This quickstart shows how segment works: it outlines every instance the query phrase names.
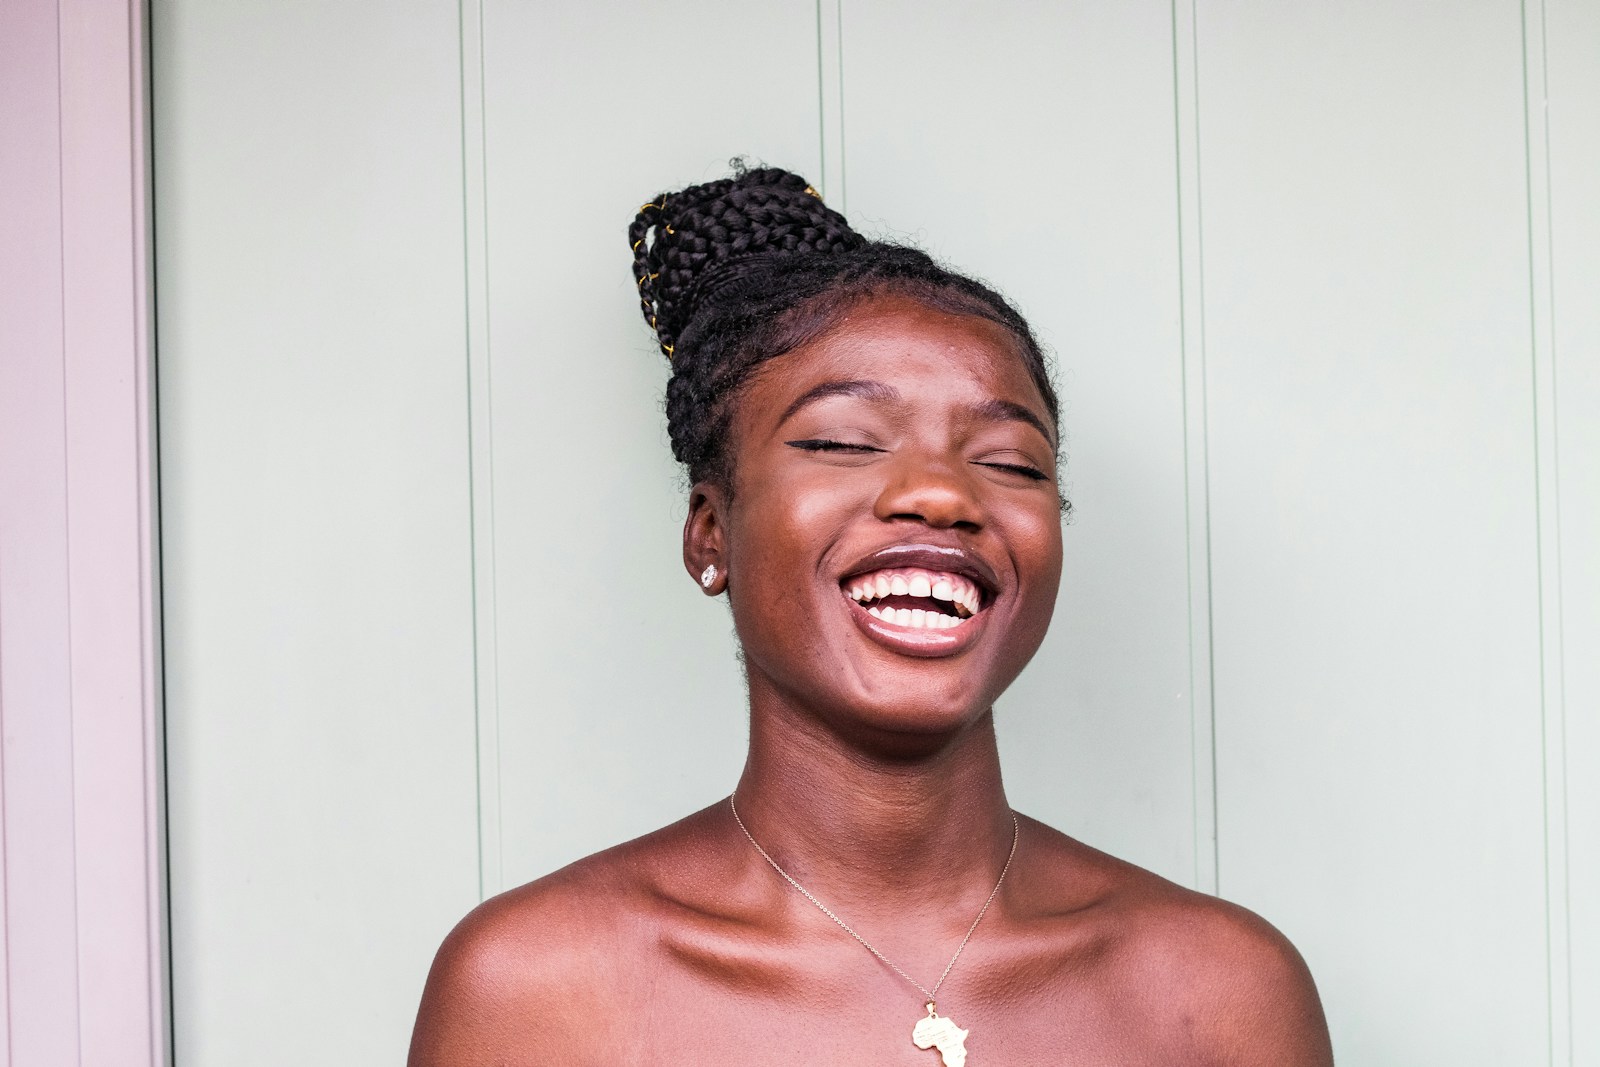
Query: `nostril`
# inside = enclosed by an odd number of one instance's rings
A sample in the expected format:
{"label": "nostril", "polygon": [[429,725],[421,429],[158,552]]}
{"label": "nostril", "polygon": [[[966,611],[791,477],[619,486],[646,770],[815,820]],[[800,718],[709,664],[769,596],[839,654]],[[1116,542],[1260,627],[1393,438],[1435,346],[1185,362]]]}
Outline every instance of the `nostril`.
{"label": "nostril", "polygon": [[957,517],[952,519],[935,513],[929,514],[918,512],[898,512],[883,516],[886,521],[901,521],[914,522],[937,528],[954,528],[969,532],[977,532],[983,524],[973,519]]}
{"label": "nostril", "polygon": [[915,521],[937,529],[958,529],[972,533],[982,527],[984,516],[981,495],[962,469],[945,461],[944,457],[916,459],[908,457],[898,464],[877,498],[875,510],[878,517],[886,520]]}

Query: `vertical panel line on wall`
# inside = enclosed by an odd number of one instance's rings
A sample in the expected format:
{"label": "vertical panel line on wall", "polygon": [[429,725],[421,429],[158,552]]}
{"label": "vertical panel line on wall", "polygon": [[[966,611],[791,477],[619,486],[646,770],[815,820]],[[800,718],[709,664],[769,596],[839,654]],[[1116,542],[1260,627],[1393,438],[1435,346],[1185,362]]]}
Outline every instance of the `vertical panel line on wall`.
{"label": "vertical panel line on wall", "polygon": [[821,188],[831,207],[843,213],[847,211],[845,164],[842,12],[843,0],[817,0],[819,123],[820,155],[822,163]]}
{"label": "vertical panel line on wall", "polygon": [[1179,275],[1180,354],[1183,406],[1190,663],[1189,688],[1193,777],[1195,888],[1208,893],[1219,892],[1216,780],[1207,415],[1196,14],[1192,0],[1172,0],[1172,22]]}
{"label": "vertical panel line on wall", "polygon": [[1551,1065],[1573,1063],[1569,920],[1566,763],[1561,596],[1560,513],[1552,271],[1550,160],[1548,133],[1545,16],[1542,0],[1524,0],[1522,9],[1531,369],[1534,438],[1535,510],[1539,620],[1541,720],[1543,763],[1549,1052]]}
{"label": "vertical panel line on wall", "polygon": [[159,994],[162,1000],[161,1039],[165,1042],[164,1059],[157,1059],[158,1064],[174,1064],[178,1058],[174,1013],[175,991],[173,968],[172,854],[170,821],[171,789],[169,774],[171,742],[167,722],[167,694],[165,582],[162,481],[159,304],[156,269],[160,231],[156,219],[157,160],[156,156],[155,67],[154,16],[145,3],[141,20],[144,73],[141,88],[145,126],[146,182],[142,197],[146,230],[144,270],[148,288],[147,322],[140,328],[151,353],[148,369],[150,380],[148,416],[151,483],[148,496],[153,512],[148,528],[153,541],[151,548],[154,661],[152,667],[153,698],[158,717],[153,762],[157,775],[155,801],[161,863],[156,874],[160,905],[159,953]]}
{"label": "vertical panel line on wall", "polygon": [[170,902],[170,851],[167,844],[167,802],[165,696],[160,519],[159,407],[155,326],[155,278],[153,74],[150,5],[142,0],[130,6],[130,32],[133,61],[131,94],[134,105],[136,167],[133,172],[135,243],[134,280],[145,298],[134,301],[134,335],[143,349],[140,365],[145,377],[137,428],[144,483],[140,497],[141,600],[150,609],[141,622],[148,630],[140,642],[145,654],[142,689],[147,716],[145,765],[152,777],[146,788],[146,825],[152,838],[146,845],[151,861],[147,875],[150,908],[148,956],[153,1065],[171,1064],[173,1056]]}
{"label": "vertical panel line on wall", "polygon": [[503,876],[499,739],[494,522],[493,436],[491,400],[492,372],[489,306],[483,10],[482,0],[459,0],[462,131],[463,201],[470,486],[475,720],[480,897],[486,898],[500,891]]}

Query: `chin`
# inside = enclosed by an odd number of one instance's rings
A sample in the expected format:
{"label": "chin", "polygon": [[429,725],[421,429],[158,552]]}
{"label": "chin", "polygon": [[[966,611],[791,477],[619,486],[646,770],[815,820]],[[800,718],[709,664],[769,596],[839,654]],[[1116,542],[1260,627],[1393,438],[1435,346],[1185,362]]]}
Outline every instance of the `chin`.
{"label": "chin", "polygon": [[[829,730],[865,751],[913,756],[930,754],[986,718],[996,700],[1022,668],[1012,654],[996,658],[994,644],[1007,636],[1002,626],[989,630],[982,615],[973,621],[972,636],[987,636],[987,641],[953,650],[925,649],[900,641],[900,635],[878,633],[878,621],[852,604],[858,618],[845,623],[824,616],[817,624],[796,629],[811,639],[798,641],[794,634],[752,633],[741,627],[753,707],[764,691],[792,710],[825,724]],[[1009,654],[1029,643],[1018,640],[1006,643]]]}
{"label": "chin", "polygon": [[832,718],[847,732],[919,741],[918,748],[960,734],[984,718],[992,708],[993,700],[971,692],[951,692],[937,689],[909,690],[902,686],[886,686],[882,694],[865,694],[839,703]]}

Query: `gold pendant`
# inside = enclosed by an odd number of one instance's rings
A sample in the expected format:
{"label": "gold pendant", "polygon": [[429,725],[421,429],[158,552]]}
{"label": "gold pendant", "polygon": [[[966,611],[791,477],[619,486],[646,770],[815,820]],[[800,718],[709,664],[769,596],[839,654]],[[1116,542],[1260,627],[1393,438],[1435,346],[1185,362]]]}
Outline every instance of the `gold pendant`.
{"label": "gold pendant", "polygon": [[916,1046],[921,1049],[938,1048],[944,1067],[964,1067],[967,1055],[964,1043],[969,1031],[961,1029],[950,1018],[937,1015],[934,1002],[930,1000],[926,1005],[927,1016],[919,1020],[914,1028],[912,1038]]}

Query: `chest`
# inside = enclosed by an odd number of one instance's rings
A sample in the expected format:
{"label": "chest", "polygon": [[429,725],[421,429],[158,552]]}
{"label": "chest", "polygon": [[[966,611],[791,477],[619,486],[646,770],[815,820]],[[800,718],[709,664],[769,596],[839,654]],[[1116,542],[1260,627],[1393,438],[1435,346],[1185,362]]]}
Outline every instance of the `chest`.
{"label": "chest", "polygon": [[617,997],[619,1010],[594,1021],[584,1054],[574,1061],[613,1065],[673,1062],[715,1067],[786,1063],[857,1067],[1009,1067],[1029,1064],[1095,1067],[1193,1065],[1199,1062],[1170,1021],[1157,1018],[1136,998],[1119,998],[1057,982],[1029,991],[1013,989],[982,997],[962,991],[941,994],[940,1021],[929,1021],[918,991],[900,988],[885,975],[868,975],[867,979],[759,992],[716,987],[687,976],[657,976],[648,991]]}

